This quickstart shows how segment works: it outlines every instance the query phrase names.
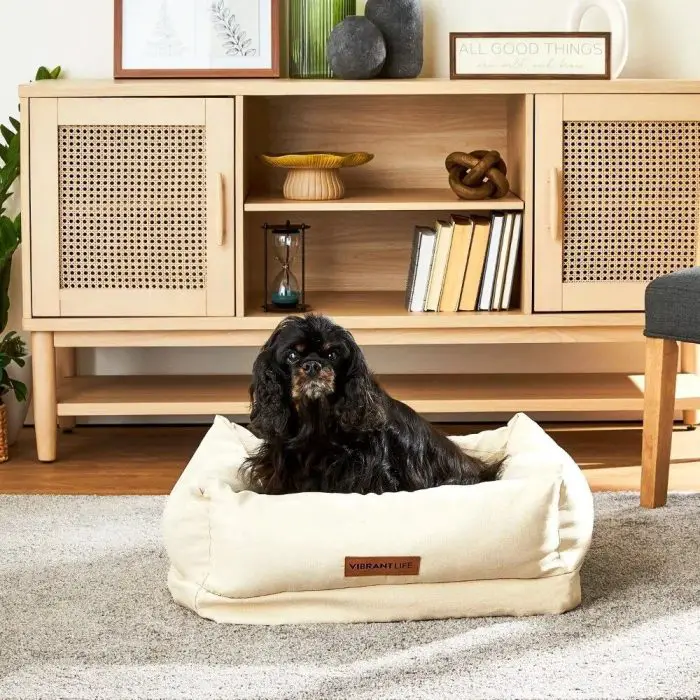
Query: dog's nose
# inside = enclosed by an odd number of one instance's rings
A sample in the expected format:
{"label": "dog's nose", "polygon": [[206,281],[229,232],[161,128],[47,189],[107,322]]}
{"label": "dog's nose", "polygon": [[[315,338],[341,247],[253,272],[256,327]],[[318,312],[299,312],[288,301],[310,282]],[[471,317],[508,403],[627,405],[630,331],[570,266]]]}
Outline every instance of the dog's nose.
{"label": "dog's nose", "polygon": [[317,375],[321,371],[321,366],[320,362],[313,360],[305,360],[301,366],[304,372],[310,377]]}

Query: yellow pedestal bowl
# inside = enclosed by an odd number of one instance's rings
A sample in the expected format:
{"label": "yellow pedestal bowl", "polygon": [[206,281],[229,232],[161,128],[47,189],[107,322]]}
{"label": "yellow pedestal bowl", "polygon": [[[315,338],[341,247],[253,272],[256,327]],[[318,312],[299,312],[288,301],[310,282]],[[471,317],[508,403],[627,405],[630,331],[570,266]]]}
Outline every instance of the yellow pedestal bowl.
{"label": "yellow pedestal bowl", "polygon": [[332,152],[299,152],[286,154],[262,154],[261,159],[269,166],[288,169],[283,188],[283,196],[289,200],[320,201],[343,199],[345,192],[345,188],[339,173],[340,168],[360,166],[372,160],[375,155],[364,152],[344,153]]}

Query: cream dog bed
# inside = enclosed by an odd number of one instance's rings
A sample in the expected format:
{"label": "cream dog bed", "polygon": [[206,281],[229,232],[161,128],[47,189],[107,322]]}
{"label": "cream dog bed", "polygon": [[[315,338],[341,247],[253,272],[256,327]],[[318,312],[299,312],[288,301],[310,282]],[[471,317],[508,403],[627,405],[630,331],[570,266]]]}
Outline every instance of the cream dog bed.
{"label": "cream dog bed", "polygon": [[259,441],[245,429],[218,416],[167,499],[163,521],[165,544],[171,563],[167,582],[174,601],[216,622],[260,624],[387,621],[476,616],[562,613],[581,603],[579,569],[590,544],[593,522],[593,502],[586,480],[573,460],[529,417],[518,413],[505,427],[471,436],[453,438],[466,452],[506,454],[500,481],[472,486],[445,486],[426,490],[375,495],[307,493],[272,497],[242,490],[236,470]]}

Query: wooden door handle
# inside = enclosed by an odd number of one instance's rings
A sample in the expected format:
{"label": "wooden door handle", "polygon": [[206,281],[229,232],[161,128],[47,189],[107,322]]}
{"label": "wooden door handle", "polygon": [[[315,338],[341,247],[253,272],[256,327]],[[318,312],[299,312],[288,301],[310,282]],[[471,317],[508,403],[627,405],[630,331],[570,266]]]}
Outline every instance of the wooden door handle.
{"label": "wooden door handle", "polygon": [[550,177],[550,228],[552,239],[557,242],[561,239],[561,221],[562,217],[561,200],[560,173],[558,167],[551,168]]}
{"label": "wooden door handle", "polygon": [[217,230],[218,228],[218,246],[224,246],[226,235],[226,186],[224,174],[220,172],[221,173],[217,173],[217,187],[218,223]]}

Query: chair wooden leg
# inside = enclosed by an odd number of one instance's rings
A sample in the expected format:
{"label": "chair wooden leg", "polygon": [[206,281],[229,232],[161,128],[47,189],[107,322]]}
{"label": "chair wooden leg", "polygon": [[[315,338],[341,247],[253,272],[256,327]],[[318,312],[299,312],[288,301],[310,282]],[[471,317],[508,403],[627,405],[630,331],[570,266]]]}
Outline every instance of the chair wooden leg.
{"label": "chair wooden leg", "polygon": [[676,378],[678,359],[678,344],[674,340],[647,338],[646,345],[645,386],[643,430],[641,492],[640,502],[643,507],[653,508],[665,505],[667,496],[674,409]]}

